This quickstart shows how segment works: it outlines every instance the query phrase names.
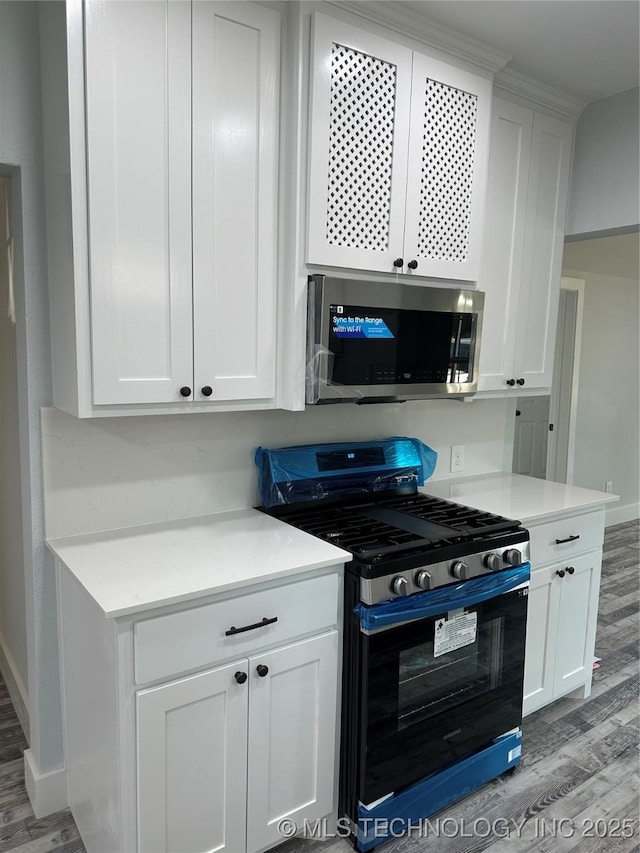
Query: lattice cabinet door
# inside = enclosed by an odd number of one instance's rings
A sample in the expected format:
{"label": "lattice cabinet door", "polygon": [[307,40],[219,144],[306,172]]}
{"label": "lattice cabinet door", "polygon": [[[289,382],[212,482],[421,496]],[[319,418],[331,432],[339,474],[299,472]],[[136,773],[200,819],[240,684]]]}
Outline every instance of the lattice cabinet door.
{"label": "lattice cabinet door", "polygon": [[308,198],[308,263],[377,271],[400,272],[393,262],[402,256],[406,189],[412,50],[316,13],[313,24],[312,81],[310,116],[310,148]]}
{"label": "lattice cabinet door", "polygon": [[406,266],[416,275],[475,282],[478,278],[487,174],[492,84],[490,80],[415,52],[413,60],[413,74],[404,255]]}

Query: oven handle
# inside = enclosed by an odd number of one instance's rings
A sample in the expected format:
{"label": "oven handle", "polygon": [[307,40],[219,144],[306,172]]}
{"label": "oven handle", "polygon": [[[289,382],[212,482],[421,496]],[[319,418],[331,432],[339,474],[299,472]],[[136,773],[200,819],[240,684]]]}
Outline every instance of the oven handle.
{"label": "oven handle", "polygon": [[359,617],[361,629],[369,631],[389,627],[401,622],[411,621],[438,615],[452,610],[471,606],[496,597],[513,590],[520,586],[528,585],[530,578],[530,564],[526,562],[516,568],[464,581],[459,584],[400,598],[370,606],[358,603],[353,612]]}

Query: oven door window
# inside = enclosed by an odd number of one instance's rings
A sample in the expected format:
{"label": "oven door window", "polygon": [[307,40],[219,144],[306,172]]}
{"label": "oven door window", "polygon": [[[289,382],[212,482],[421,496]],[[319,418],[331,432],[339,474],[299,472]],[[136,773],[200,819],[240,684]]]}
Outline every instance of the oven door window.
{"label": "oven door window", "polygon": [[[361,801],[366,803],[407,786],[455,760],[471,754],[521,722],[527,595],[527,589],[519,589],[453,614],[445,613],[387,629],[368,636],[362,635],[364,660],[368,660],[365,701],[363,706],[366,747],[361,777]],[[453,619],[462,615],[463,631],[450,630],[444,645],[436,639],[436,632]]]}
{"label": "oven door window", "polygon": [[[475,619],[470,618],[471,627],[465,636],[459,636],[460,646],[442,652],[438,646],[437,637],[448,630],[450,624],[459,620],[451,620],[441,617],[434,622],[434,638],[398,652],[398,711],[397,720],[398,730],[423,723],[430,718],[449,711],[472,698],[495,690],[502,683],[505,633],[504,614],[482,622],[478,633]],[[456,643],[455,636],[449,642],[449,646]],[[469,617],[477,616],[477,612],[472,612]]]}

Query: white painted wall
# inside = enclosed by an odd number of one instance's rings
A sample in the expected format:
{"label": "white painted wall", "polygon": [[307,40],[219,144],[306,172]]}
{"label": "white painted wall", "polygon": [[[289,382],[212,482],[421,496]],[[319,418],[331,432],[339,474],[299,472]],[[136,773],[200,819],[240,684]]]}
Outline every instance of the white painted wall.
{"label": "white painted wall", "polygon": [[604,491],[606,481],[613,481],[613,492],[620,495],[620,502],[607,510],[608,524],[640,517],[640,464],[639,451],[640,437],[639,364],[640,360],[638,323],[640,307],[639,300],[640,285],[638,279],[612,277],[577,269],[562,274],[586,280],[580,357],[573,485]]}
{"label": "white painted wall", "polygon": [[18,691],[22,705],[26,705],[28,676],[25,597],[24,556],[22,534],[22,487],[20,475],[17,360],[16,355],[16,327],[9,315],[10,287],[10,254],[7,236],[11,234],[11,204],[10,177],[0,177],[0,401],[0,536],[0,655],[4,676],[14,681],[13,689]]}
{"label": "white painted wall", "polygon": [[510,400],[489,400],[464,403],[449,401],[410,402],[403,404],[321,406],[297,413],[276,411],[142,417],[121,419],[78,420],[53,408],[42,410],[42,425],[45,474],[47,536],[56,537],[247,507],[260,504],[253,456],[256,446],[275,447],[324,441],[359,440],[397,435],[417,436],[440,454],[434,480],[449,477],[450,445],[465,444],[465,475],[503,470],[504,444]]}
{"label": "white painted wall", "polygon": [[[31,759],[38,771],[52,770],[62,765],[62,742],[53,561],[44,552],[43,498],[39,408],[51,403],[50,351],[43,185],[43,167],[39,45],[39,3],[21,2],[0,2],[0,165],[12,175],[14,227],[16,234],[16,338],[19,403],[20,459],[22,475],[22,502],[26,631]],[[25,661],[23,649],[16,651],[14,658]]]}
{"label": "white painted wall", "polygon": [[567,235],[584,235],[636,226],[640,223],[639,202],[640,171],[639,166],[639,106],[640,90],[636,88],[589,104],[578,121],[567,217]]}

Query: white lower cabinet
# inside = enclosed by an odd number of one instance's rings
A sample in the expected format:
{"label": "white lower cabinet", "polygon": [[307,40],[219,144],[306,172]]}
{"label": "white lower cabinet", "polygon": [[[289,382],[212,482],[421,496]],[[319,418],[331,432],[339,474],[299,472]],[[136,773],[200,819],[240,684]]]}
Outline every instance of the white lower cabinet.
{"label": "white lower cabinet", "polygon": [[246,674],[246,660],[137,693],[136,701],[138,786],[138,850],[153,853],[164,851],[237,851],[245,849],[246,813],[248,687],[237,683],[233,675],[241,667]]}
{"label": "white lower cabinet", "polygon": [[597,551],[573,560],[565,569],[564,563],[556,570],[561,579],[559,596],[557,650],[554,672],[554,696],[560,696],[590,682],[592,674],[602,556],[602,551]]}
{"label": "white lower cabinet", "polygon": [[283,842],[279,823],[287,818],[301,828],[305,821],[332,820],[337,810],[336,770],[338,757],[339,631],[342,567],[337,565],[282,581],[252,585],[236,592],[211,596],[111,620],[60,563],[58,573],[65,746],[69,805],[88,853],[260,853]]}
{"label": "white lower cabinet", "polygon": [[[336,699],[338,664],[338,631],[332,632],[249,659],[250,690],[249,695],[247,830],[247,853],[257,853],[282,841],[279,825],[282,818],[290,818],[301,828],[305,819],[312,820],[332,812],[332,797],[337,756],[335,749]],[[261,667],[268,668],[268,673],[261,678]]]}
{"label": "white lower cabinet", "polygon": [[301,826],[304,819],[326,815],[332,811],[338,631],[320,636],[137,693],[138,853],[204,853],[214,851],[257,853],[283,840],[278,827],[285,817]]}
{"label": "white lower cabinet", "polygon": [[[582,688],[584,698],[590,694],[596,630],[601,568],[604,510],[571,519],[544,524],[530,529],[532,570],[527,625],[523,711],[526,715],[575,690]],[[597,549],[587,550],[595,539],[600,543]],[[556,549],[557,556],[549,560],[551,547]],[[540,554],[541,564],[536,562],[536,554]],[[562,559],[556,558],[564,551]]]}

